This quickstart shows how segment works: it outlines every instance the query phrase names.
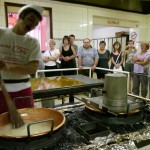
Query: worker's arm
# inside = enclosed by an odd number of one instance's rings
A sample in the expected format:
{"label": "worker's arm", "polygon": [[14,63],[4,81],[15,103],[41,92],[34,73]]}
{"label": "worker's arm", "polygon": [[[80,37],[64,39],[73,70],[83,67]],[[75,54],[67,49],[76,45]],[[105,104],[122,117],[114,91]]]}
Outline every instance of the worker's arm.
{"label": "worker's arm", "polygon": [[83,69],[82,63],[82,59],[79,55],[78,58],[78,63],[79,69]]}
{"label": "worker's arm", "polygon": [[147,59],[142,60],[144,61],[138,61],[135,63],[143,66],[144,66],[148,64],[149,62],[149,60]]}
{"label": "worker's arm", "polygon": [[11,72],[22,75],[35,74],[37,69],[38,69],[39,63],[39,61],[32,61],[27,64],[23,65],[10,64],[3,62],[5,61],[0,61],[1,66],[0,64],[0,70],[8,71]]}
{"label": "worker's arm", "polygon": [[21,127],[24,123],[24,122],[16,108],[16,107],[11,98],[9,94],[6,89],[2,79],[0,79],[0,86],[5,100],[7,105],[8,111],[8,112],[12,126],[12,128],[17,128]]}
{"label": "worker's arm", "polygon": [[90,68],[93,70],[95,70],[99,60],[99,58],[96,58],[94,61],[94,63],[92,67]]}

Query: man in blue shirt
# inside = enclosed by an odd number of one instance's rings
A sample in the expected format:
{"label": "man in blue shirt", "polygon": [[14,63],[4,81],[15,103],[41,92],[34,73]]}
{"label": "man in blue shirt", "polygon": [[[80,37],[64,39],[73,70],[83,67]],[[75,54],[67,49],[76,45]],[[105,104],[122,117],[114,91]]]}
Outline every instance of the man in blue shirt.
{"label": "man in blue shirt", "polygon": [[80,70],[79,71],[80,74],[87,76],[89,76],[89,70],[83,70],[84,67],[91,67],[92,72],[93,74],[93,72],[96,68],[98,61],[99,58],[97,50],[90,45],[90,39],[87,38],[83,40],[83,46],[79,48],[77,55],[78,57],[78,65]]}

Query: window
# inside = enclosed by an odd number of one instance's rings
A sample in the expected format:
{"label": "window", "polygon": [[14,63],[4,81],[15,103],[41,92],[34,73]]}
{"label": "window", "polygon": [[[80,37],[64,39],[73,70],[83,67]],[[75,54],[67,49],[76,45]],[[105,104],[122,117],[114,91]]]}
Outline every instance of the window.
{"label": "window", "polygon": [[[52,9],[50,8],[43,8],[45,9],[43,13],[43,18],[42,20],[36,28],[30,32],[28,34],[38,39],[40,43],[41,49],[41,51],[45,51],[47,48],[47,42],[51,37],[52,39]],[[11,28],[15,25],[18,18],[18,10],[24,5],[19,4],[9,3],[6,2],[5,4],[6,20],[6,26],[10,28]]]}

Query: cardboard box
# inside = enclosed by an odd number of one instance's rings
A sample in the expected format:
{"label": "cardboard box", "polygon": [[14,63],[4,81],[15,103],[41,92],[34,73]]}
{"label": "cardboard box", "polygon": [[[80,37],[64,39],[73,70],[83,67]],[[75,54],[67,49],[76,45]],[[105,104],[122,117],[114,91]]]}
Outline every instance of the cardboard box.
{"label": "cardboard box", "polygon": [[122,31],[120,32],[116,32],[115,35],[117,37],[125,36],[126,34],[126,32]]}

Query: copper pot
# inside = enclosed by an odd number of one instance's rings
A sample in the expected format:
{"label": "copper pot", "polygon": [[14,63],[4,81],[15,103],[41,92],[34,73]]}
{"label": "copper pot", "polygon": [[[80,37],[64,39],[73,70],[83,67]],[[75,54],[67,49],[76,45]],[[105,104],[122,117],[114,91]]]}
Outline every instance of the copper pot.
{"label": "copper pot", "polygon": [[43,108],[23,108],[25,109],[20,109],[18,110],[25,123],[25,125],[17,129],[13,129],[10,123],[8,113],[4,113],[0,115],[0,137],[7,138],[22,138],[39,136],[44,135],[57,130],[63,126],[66,120],[64,114],[58,111],[53,109]]}

